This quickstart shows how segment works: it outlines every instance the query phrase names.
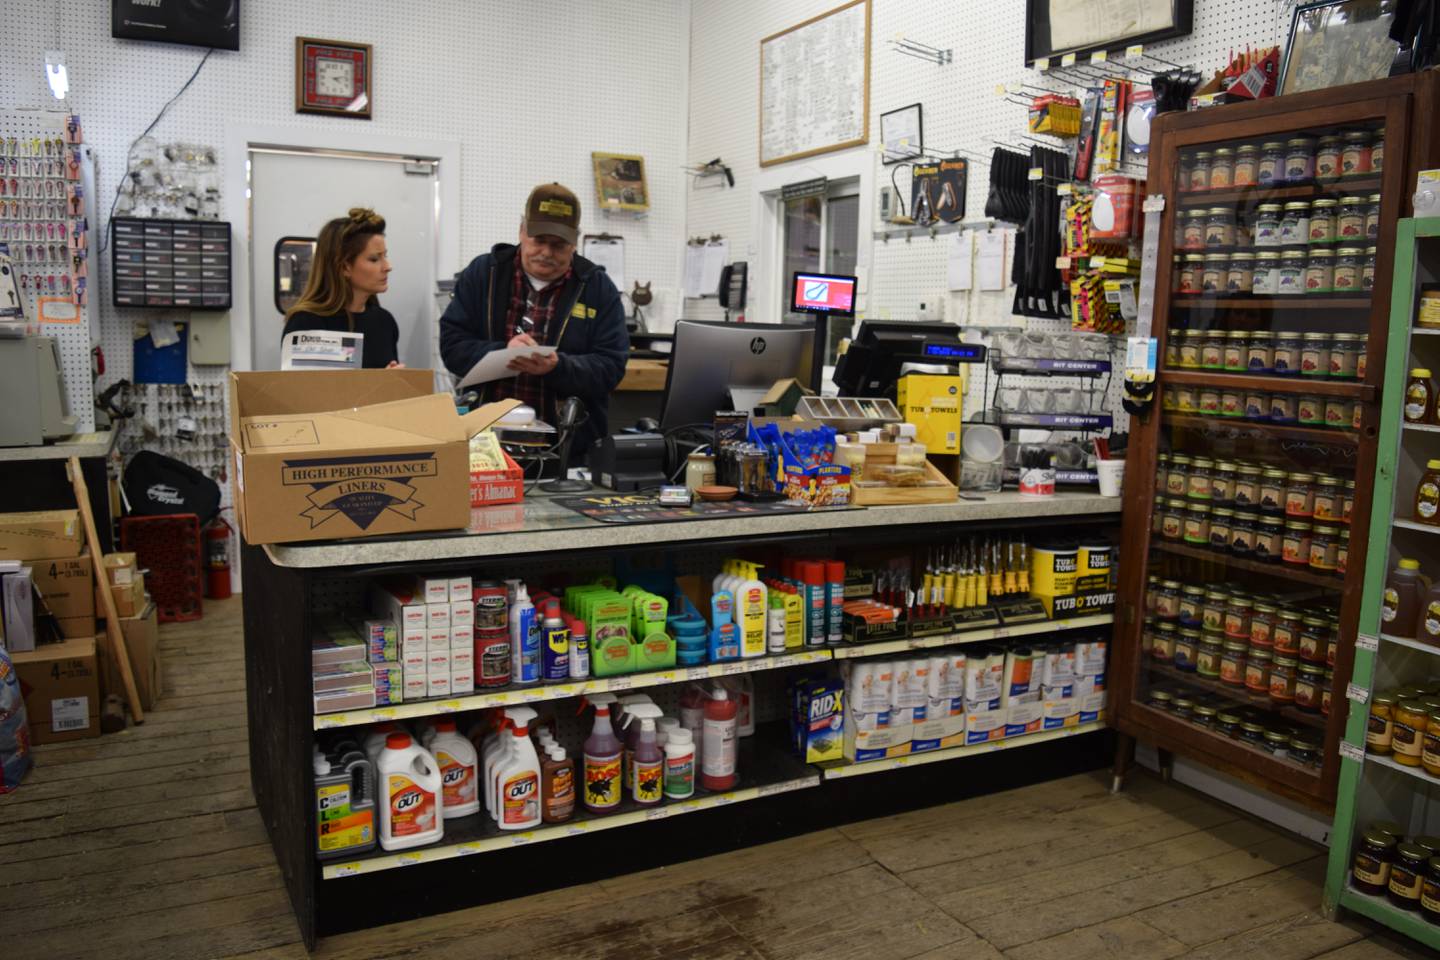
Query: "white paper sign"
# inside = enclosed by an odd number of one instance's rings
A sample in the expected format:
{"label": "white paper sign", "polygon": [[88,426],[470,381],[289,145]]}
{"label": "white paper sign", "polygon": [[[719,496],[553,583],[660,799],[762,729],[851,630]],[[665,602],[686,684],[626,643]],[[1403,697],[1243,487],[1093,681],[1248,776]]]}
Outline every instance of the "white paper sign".
{"label": "white paper sign", "polygon": [[974,261],[975,231],[966,230],[954,235],[953,242],[949,245],[947,257],[947,288],[952,291],[967,291],[972,290]]}

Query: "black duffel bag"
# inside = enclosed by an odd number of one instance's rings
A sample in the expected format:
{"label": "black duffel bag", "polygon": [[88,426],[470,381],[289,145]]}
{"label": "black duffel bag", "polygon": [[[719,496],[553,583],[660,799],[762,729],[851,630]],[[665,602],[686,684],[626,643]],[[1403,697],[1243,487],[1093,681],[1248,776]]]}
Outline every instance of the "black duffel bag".
{"label": "black duffel bag", "polygon": [[146,516],[173,514],[195,514],[202,527],[218,514],[221,500],[220,488],[214,480],[188,464],[152,451],[141,450],[132,457],[123,474],[122,487],[127,501],[129,515]]}

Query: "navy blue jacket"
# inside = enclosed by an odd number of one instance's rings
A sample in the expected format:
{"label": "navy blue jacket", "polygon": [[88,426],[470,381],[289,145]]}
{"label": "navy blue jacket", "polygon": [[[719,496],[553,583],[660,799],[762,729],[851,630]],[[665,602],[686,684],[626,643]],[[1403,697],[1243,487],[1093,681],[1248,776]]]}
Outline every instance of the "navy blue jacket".
{"label": "navy blue jacket", "polygon": [[[590,417],[577,433],[573,448],[578,453],[596,439],[609,433],[608,406],[610,394],[623,379],[630,345],[619,291],[602,268],[578,255],[573,258],[572,273],[560,293],[551,327],[545,341],[559,349],[558,367],[544,377],[548,410],[536,412],[554,424],[558,399],[569,396],[580,398]],[[452,299],[441,318],[440,349],[447,370],[462,378],[487,352],[507,346],[506,323],[518,253],[515,245],[498,244],[487,254],[479,255],[459,274]]]}

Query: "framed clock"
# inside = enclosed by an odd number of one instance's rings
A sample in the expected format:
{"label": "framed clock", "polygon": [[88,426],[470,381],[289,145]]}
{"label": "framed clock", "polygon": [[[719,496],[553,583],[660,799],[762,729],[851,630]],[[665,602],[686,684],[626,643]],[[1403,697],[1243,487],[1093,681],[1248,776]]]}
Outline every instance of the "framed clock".
{"label": "framed clock", "polygon": [[373,50],[372,45],[296,37],[295,106],[296,112],[371,119],[373,107]]}

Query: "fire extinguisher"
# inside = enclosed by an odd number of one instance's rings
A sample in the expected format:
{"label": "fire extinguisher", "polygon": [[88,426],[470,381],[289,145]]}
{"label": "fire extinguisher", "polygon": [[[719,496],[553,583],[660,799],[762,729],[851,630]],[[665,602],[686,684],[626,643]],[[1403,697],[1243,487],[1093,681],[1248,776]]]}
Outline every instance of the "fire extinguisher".
{"label": "fire extinguisher", "polygon": [[224,599],[232,596],[229,555],[231,526],[221,517],[217,517],[204,528],[204,536],[206,547],[207,588],[206,597],[213,599]]}

